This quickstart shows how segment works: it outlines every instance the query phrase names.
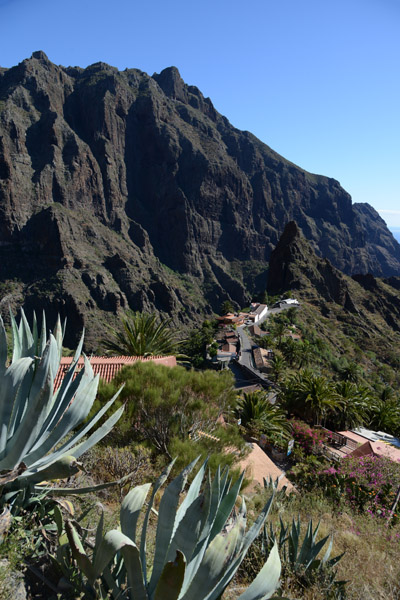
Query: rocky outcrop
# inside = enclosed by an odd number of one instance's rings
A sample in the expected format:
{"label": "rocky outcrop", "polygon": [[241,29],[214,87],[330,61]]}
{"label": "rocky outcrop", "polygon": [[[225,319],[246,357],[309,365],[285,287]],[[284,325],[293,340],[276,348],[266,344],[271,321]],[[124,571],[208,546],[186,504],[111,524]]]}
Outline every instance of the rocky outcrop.
{"label": "rocky outcrop", "polygon": [[400,331],[400,278],[395,277],[381,279],[369,274],[360,274],[349,277],[342,273],[331,264],[329,260],[318,257],[310,244],[305,238],[295,222],[290,222],[286,227],[270,259],[267,290],[270,295],[280,295],[291,291],[299,300],[311,302],[314,307],[318,307],[323,315],[329,316],[334,307],[337,318],[357,327],[366,333],[376,330],[382,332],[387,325],[394,331]]}
{"label": "rocky outcrop", "polygon": [[287,291],[306,290],[322,298],[324,302],[334,302],[351,311],[357,311],[349,293],[348,283],[344,275],[332,265],[328,259],[318,257],[308,241],[304,237],[296,223],[292,221],[286,227],[275,249],[271,255],[269,266],[267,292],[273,295],[280,294]]}
{"label": "rocky outcrop", "polygon": [[174,66],[152,76],[135,69],[119,70],[100,62],[86,68],[54,66],[43,52],[37,52],[12,69],[0,69],[0,275],[3,295],[16,304],[24,297],[27,309],[37,304],[39,290],[58,311],[67,297],[74,298],[74,320],[104,327],[104,321],[115,322],[119,311],[127,306],[140,310],[153,310],[174,316],[177,322],[189,323],[200,314],[217,308],[225,298],[243,306],[253,292],[265,289],[267,262],[287,222],[294,219],[317,253],[346,273],[368,272],[389,277],[400,275],[400,246],[380,222],[378,235],[374,229],[376,219],[369,205],[352,205],[350,197],[334,179],[313,175],[290,163],[249,133],[236,130],[194,86],[187,86]]}

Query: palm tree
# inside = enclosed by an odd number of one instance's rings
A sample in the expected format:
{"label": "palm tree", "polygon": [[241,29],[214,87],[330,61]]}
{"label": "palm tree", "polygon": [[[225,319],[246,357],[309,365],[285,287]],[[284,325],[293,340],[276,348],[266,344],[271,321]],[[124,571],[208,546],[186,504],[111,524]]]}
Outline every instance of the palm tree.
{"label": "palm tree", "polygon": [[324,377],[312,374],[304,377],[299,387],[299,393],[303,400],[306,406],[308,406],[311,417],[314,423],[318,425],[325,421],[328,414],[336,411],[340,404],[340,400],[337,396],[332,388]]}
{"label": "palm tree", "polygon": [[333,388],[324,377],[315,374],[307,369],[290,377],[285,383],[281,399],[282,405],[290,412],[302,418],[315,424],[320,424],[325,421],[328,416],[337,411],[340,406],[340,399]]}
{"label": "palm tree", "polygon": [[334,388],[340,402],[339,410],[332,420],[336,427],[340,429],[351,429],[359,427],[367,423],[369,419],[371,410],[373,410],[372,400],[370,391],[364,387],[360,387],[349,381],[343,381],[336,383]]}
{"label": "palm tree", "polygon": [[340,379],[344,381],[349,381],[354,383],[358,383],[360,376],[360,368],[358,364],[354,362],[350,362],[342,367],[339,372]]}
{"label": "palm tree", "polygon": [[121,332],[114,332],[114,339],[110,340],[107,339],[102,342],[107,350],[120,355],[143,356],[175,354],[180,343],[177,339],[177,332],[171,328],[171,320],[158,321],[156,316],[138,312],[128,311],[122,321],[123,328]]}
{"label": "palm tree", "polygon": [[295,341],[289,338],[282,343],[282,352],[286,360],[290,366],[292,366],[301,359],[300,348],[300,343]]}
{"label": "palm tree", "polygon": [[281,348],[282,342],[282,338],[286,331],[287,327],[284,323],[280,322],[275,325],[275,326],[273,330],[273,335],[277,338],[278,338],[277,344],[278,348]]}
{"label": "palm tree", "polygon": [[370,427],[378,431],[382,431],[394,435],[398,435],[400,431],[400,404],[397,398],[393,397],[390,399],[385,401],[381,399],[377,399],[371,413],[371,418],[369,424]]}
{"label": "palm tree", "polygon": [[299,363],[299,367],[302,368],[310,363],[315,355],[315,349],[311,343],[307,340],[302,341],[304,342],[299,342],[298,345]]}
{"label": "palm tree", "polygon": [[238,402],[234,412],[235,417],[240,419],[242,426],[252,433],[264,433],[267,435],[277,435],[287,440],[291,430],[291,426],[287,420],[285,411],[269,402],[265,393],[261,392],[254,392],[250,393],[244,393],[244,396]]}
{"label": "palm tree", "polygon": [[283,357],[276,352],[270,362],[271,367],[272,377],[275,383],[278,384],[281,379],[284,372],[286,368],[286,363]]}

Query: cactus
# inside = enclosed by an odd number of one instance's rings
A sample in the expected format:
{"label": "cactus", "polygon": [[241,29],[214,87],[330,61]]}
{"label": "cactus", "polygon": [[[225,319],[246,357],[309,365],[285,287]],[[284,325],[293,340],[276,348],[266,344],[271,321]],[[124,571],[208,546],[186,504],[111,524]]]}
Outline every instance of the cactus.
{"label": "cactus", "polygon": [[70,367],[58,390],[54,391],[54,380],[60,364],[64,331],[59,318],[54,331],[47,339],[44,313],[40,336],[34,315],[32,331],[22,310],[19,327],[11,314],[13,348],[11,363],[7,367],[7,336],[0,316],[0,491],[2,503],[10,500],[17,490],[31,486],[41,481],[68,477],[79,470],[80,464],[77,460],[82,454],[106,435],[121,416],[123,407],[118,410],[98,429],[86,437],[105,412],[109,409],[119,392],[87,423],[71,434],[87,417],[97,393],[98,377],[94,375],[88,359],[84,356],[84,369],[75,374],[83,343],[83,334]]}
{"label": "cactus", "polygon": [[[213,480],[206,472],[206,462],[198,471],[181,503],[180,498],[188,476],[198,459],[195,460],[177,476],[166,488],[161,500],[158,515],[155,549],[152,559],[152,569],[149,575],[146,541],[149,518],[153,508],[154,497],[169,475],[173,463],[163,472],[154,485],[145,513],[140,537],[138,533],[138,520],[150,489],[150,483],[135,487],[127,495],[121,504],[120,517],[121,530],[111,530],[103,537],[103,518],[99,521],[93,557],[88,556],[72,522],[67,522],[66,529],[73,556],[91,585],[101,597],[109,591],[113,598],[127,598],[134,600],[216,600],[221,598],[225,589],[235,574],[249,547],[262,528],[271,506],[272,496],[251,528],[246,533],[246,505],[243,497],[239,510],[234,510],[243,478],[243,474],[233,485],[227,470],[222,474],[218,470]],[[281,568],[277,545],[275,543],[264,566],[246,591],[239,596],[238,600],[265,600],[271,597],[278,586]]]}

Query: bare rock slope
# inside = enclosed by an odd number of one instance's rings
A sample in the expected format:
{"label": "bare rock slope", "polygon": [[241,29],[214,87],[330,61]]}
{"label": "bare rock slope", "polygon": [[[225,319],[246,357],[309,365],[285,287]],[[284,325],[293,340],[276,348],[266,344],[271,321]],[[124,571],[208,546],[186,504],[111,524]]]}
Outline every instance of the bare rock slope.
{"label": "bare rock slope", "polygon": [[310,174],[283,158],[248,132],[237,131],[196,88],[185,84],[174,66],[152,76],[135,69],[120,71],[102,62],[83,68],[55,66],[43,52],[37,52],[12,69],[0,69],[0,275],[2,304],[24,304],[28,309],[45,307],[68,314],[77,327],[86,324],[91,334],[88,343],[93,348],[106,322],[112,322],[122,309],[154,310],[187,324],[218,307],[225,298],[243,305],[255,291],[266,289],[267,262],[287,222],[294,218],[316,252],[346,273],[371,273],[388,277],[400,275],[400,247],[373,209],[367,205],[352,205],[350,197],[334,179]]}

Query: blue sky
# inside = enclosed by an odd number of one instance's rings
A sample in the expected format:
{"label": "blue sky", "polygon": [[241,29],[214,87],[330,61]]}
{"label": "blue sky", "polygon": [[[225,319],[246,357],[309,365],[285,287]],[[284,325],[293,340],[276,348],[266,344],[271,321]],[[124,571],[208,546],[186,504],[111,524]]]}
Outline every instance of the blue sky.
{"label": "blue sky", "polygon": [[11,67],[41,48],[55,64],[86,66],[100,60],[121,68],[135,67],[152,74],[174,64],[187,83],[197,86],[236,127],[249,130],[282,155],[309,171],[335,177],[351,195],[354,202],[367,202],[373,205],[391,227],[400,227],[400,2],[396,0],[246,0],[204,0],[200,3],[180,0],[160,1],[115,0],[111,2],[87,0],[61,2],[46,0],[0,0],[0,66]]}

